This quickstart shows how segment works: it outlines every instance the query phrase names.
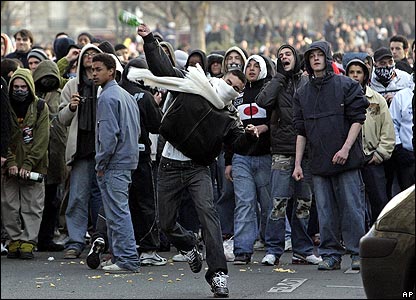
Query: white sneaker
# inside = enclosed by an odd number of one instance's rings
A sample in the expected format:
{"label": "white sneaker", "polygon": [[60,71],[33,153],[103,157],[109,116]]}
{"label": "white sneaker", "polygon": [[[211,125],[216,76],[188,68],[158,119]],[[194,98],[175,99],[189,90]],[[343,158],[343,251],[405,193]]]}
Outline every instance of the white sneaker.
{"label": "white sneaker", "polygon": [[309,264],[318,265],[321,261],[322,263],[322,259],[320,256],[318,257],[313,254],[310,255],[305,257],[299,254],[294,253],[292,259],[292,264]]}
{"label": "white sneaker", "polygon": [[110,273],[138,273],[139,271],[139,269],[135,270],[132,270],[119,267],[117,264],[110,264],[112,265],[105,266],[102,268],[105,272]]}
{"label": "white sneaker", "polygon": [[188,261],[186,257],[184,257],[186,256],[180,253],[177,254],[172,257],[172,261],[177,262],[186,262]]}
{"label": "white sneaker", "polygon": [[283,251],[291,251],[292,249],[292,244],[291,239],[287,239],[286,241],[285,239],[285,250]]}
{"label": "white sneaker", "polygon": [[146,265],[150,265],[159,266],[166,265],[167,261],[167,259],[162,257],[155,251],[148,251],[150,252],[145,252],[141,253],[140,258],[141,265],[146,266]]}
{"label": "white sneaker", "polygon": [[265,249],[265,245],[263,241],[259,240],[256,240],[256,241],[253,246],[253,249],[256,250],[263,250]]}
{"label": "white sneaker", "polygon": [[113,264],[110,258],[109,260],[107,260],[100,263],[102,264],[100,264],[102,268],[106,266],[109,266]]}
{"label": "white sneaker", "polygon": [[276,256],[272,254],[267,254],[267,256],[266,254],[262,260],[262,264],[267,265],[271,265],[271,266],[275,265],[276,261]]}
{"label": "white sneaker", "polygon": [[2,242],[1,244],[1,255],[7,255],[8,251],[8,250]]}

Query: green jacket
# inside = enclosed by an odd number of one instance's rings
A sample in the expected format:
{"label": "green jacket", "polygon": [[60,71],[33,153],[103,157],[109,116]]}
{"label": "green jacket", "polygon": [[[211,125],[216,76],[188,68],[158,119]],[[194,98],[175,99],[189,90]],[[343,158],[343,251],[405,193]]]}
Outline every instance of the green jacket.
{"label": "green jacket", "polygon": [[[12,120],[11,129],[11,139],[6,164],[7,168],[15,166],[43,174],[47,174],[48,160],[49,128],[49,110],[47,105],[45,104],[37,119],[37,106],[39,99],[36,95],[34,82],[30,70],[23,68],[18,68],[11,78],[9,86],[9,95],[10,101],[13,101],[12,93],[12,89],[14,79],[19,78],[25,81],[29,88],[30,94],[33,100],[29,106],[23,121],[18,119],[13,109],[11,109],[11,116]],[[30,129],[33,138],[29,143],[25,143],[23,137],[23,129]]]}

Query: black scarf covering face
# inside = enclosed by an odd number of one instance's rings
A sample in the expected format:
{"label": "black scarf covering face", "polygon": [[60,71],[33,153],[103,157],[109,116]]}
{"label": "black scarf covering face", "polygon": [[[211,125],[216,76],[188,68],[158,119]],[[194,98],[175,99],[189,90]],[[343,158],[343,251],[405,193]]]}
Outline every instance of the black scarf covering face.
{"label": "black scarf covering face", "polygon": [[79,109],[78,114],[78,125],[79,129],[87,131],[95,131],[96,110],[97,98],[97,89],[92,80],[88,78],[86,74],[83,74],[82,83],[78,88],[78,92],[82,99],[78,108]]}

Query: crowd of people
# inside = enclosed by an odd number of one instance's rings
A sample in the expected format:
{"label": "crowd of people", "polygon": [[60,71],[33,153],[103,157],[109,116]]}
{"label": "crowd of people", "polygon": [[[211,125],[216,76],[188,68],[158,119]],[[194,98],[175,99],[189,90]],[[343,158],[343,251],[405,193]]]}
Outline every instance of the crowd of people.
{"label": "crowd of people", "polygon": [[[86,31],[74,39],[64,31],[55,35],[52,51],[36,46],[33,34],[27,29],[18,30],[11,38],[2,32],[1,57],[2,88],[1,187],[2,253],[11,259],[33,259],[38,251],[59,251],[64,259],[86,258],[88,267],[111,273],[139,272],[141,266],[163,266],[168,262],[160,253],[175,247],[178,253],[171,259],[188,262],[193,273],[201,272],[204,259],[208,266],[205,277],[215,297],[229,297],[227,260],[237,265],[251,264],[253,252],[263,247],[265,254],[260,263],[271,266],[279,265],[283,251],[292,250],[292,264],[315,264],[319,270],[339,270],[343,255],[350,254],[352,270],[360,270],[359,241],[372,225],[383,208],[392,197],[415,183],[415,165],[413,129],[415,68],[415,42],[409,47],[408,39],[403,34],[393,34],[379,43],[377,36],[364,38],[360,45],[357,32],[378,26],[383,31],[378,19],[354,23],[355,41],[354,47],[340,47],[344,27],[335,25],[330,16],[322,35],[307,36],[300,22],[293,25],[300,30],[291,39],[280,23],[277,30],[246,29],[252,20],[244,20],[234,32],[235,46],[206,53],[203,49],[180,50],[144,23],[136,29],[143,42],[143,51],[133,58],[127,46],[96,39]],[[251,44],[273,40],[273,32],[279,35],[279,47],[270,52],[245,48],[243,40]],[[224,254],[223,241],[233,239],[233,257]],[[44,175],[44,180],[32,180],[34,172]],[[59,242],[56,238],[57,231],[67,237]]]}

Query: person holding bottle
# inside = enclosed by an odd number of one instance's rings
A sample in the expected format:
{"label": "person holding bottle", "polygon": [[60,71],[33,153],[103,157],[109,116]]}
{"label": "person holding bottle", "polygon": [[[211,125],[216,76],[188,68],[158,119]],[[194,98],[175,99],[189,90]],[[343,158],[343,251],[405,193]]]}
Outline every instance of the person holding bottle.
{"label": "person holding bottle", "polygon": [[9,176],[3,176],[1,184],[1,196],[2,218],[5,229],[11,239],[9,246],[8,258],[34,259],[33,252],[37,243],[44,205],[44,196],[45,190],[44,183],[30,180],[31,172],[47,174],[48,156],[47,152],[49,141],[49,110],[45,102],[37,97],[35,91],[35,86],[30,70],[23,68],[18,68],[12,77],[9,86],[9,96],[11,107],[10,113],[12,118],[11,133],[11,140],[5,165]]}

